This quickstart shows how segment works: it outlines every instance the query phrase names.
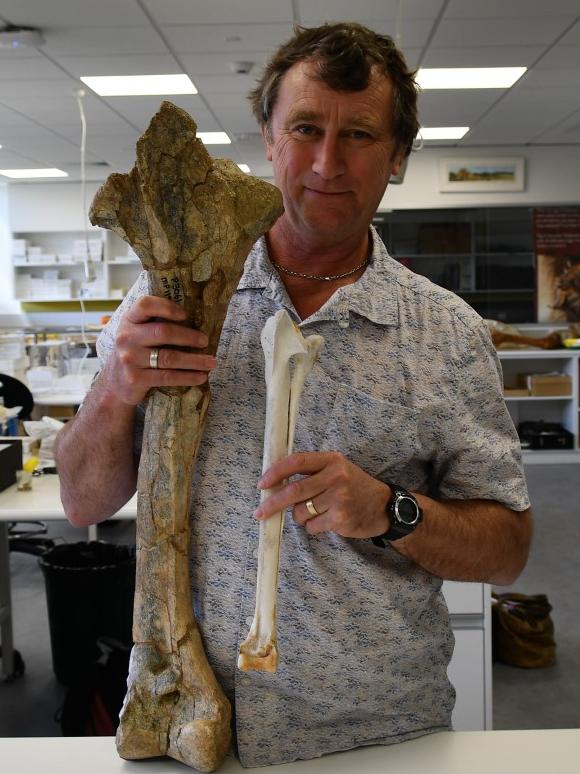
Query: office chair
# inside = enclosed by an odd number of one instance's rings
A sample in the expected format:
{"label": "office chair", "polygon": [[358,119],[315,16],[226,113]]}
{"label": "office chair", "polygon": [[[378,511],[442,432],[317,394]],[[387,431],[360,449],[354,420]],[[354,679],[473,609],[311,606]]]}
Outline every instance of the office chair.
{"label": "office chair", "polygon": [[0,395],[6,408],[11,408],[17,406],[23,406],[18,415],[19,420],[30,420],[34,402],[32,394],[27,386],[19,380],[9,375],[0,373]]}

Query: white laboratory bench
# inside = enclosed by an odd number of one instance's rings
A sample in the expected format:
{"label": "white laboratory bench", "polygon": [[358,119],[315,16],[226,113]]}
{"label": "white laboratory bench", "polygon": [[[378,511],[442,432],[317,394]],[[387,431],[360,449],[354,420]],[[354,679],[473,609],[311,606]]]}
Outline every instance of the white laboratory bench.
{"label": "white laboratory bench", "polygon": [[[580,729],[557,730],[456,732],[441,732],[391,746],[375,746],[329,755],[312,760],[250,769],[253,774],[369,774],[513,774],[578,774],[580,770]],[[118,758],[113,737],[62,738],[0,738],[0,760],[5,774],[157,774],[185,774],[194,770],[169,758],[132,762]],[[238,774],[244,770],[235,758],[228,757],[216,774]]]}
{"label": "white laboratory bench", "polygon": [[[486,584],[445,582],[443,588],[451,616],[451,621],[455,637],[455,650],[448,672],[451,681],[456,688],[457,696],[452,723],[457,730],[465,731],[490,729],[492,725],[492,683],[490,589]],[[9,560],[7,529],[8,522],[34,520],[47,521],[64,520],[65,516],[60,497],[58,476],[52,473],[33,478],[32,491],[17,491],[15,484],[0,493],[0,630],[3,655],[0,664],[0,675],[9,676],[13,671],[13,642]],[[131,519],[136,517],[137,499],[135,495],[113,518]],[[97,539],[97,527],[89,527],[89,540]],[[79,540],[85,539],[86,531],[79,530]]]}

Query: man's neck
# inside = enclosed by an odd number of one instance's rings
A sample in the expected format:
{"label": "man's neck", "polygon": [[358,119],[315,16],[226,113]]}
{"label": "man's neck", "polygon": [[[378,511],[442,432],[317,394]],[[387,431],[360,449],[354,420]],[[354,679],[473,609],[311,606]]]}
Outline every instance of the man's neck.
{"label": "man's neck", "polygon": [[[296,237],[293,231],[285,226],[281,218],[266,236],[270,260],[279,266],[278,273],[297,312],[302,320],[317,312],[340,287],[356,282],[365,271],[364,259],[368,256],[370,246],[370,237],[368,233],[348,241],[335,244],[314,240],[308,243]],[[311,279],[311,275],[322,277],[335,276],[347,273],[348,276],[333,280]],[[355,273],[349,274],[356,267],[361,267]],[[289,274],[281,269],[290,270],[294,274]],[[299,276],[305,274],[309,277]]]}
{"label": "man's neck", "polygon": [[282,215],[266,236],[270,258],[276,263],[288,269],[298,272],[321,276],[335,275],[347,272],[362,263],[369,252],[370,238],[368,231],[361,234],[356,234],[346,239],[333,241],[332,239],[321,238],[314,234],[306,238],[295,232]]}

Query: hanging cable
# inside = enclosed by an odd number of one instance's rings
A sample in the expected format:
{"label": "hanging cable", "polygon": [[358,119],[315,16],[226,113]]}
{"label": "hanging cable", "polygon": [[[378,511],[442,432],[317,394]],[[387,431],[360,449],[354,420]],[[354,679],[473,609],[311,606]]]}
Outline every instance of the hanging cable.
{"label": "hanging cable", "polygon": [[[87,125],[82,100],[86,93],[84,89],[80,88],[74,91],[79,110],[81,126],[80,166],[81,199],[83,228],[86,256],[84,261],[85,277],[87,282],[95,281],[96,277],[95,267],[90,254],[89,245],[89,233],[87,217],[86,184],[86,145]],[[83,287],[81,286],[79,293],[79,299],[81,310],[81,337],[85,352],[79,363],[78,373],[80,376],[85,361],[89,356],[91,351],[86,332],[86,309],[83,296]]]}

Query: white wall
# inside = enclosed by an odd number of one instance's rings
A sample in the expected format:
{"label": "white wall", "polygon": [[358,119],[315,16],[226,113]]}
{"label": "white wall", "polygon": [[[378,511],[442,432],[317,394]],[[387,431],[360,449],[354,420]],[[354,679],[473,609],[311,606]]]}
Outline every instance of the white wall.
{"label": "white wall", "polygon": [[[551,146],[547,147],[511,147],[455,149],[445,148],[427,148],[411,154],[403,185],[389,185],[379,209],[409,209],[496,206],[580,205],[580,147]],[[491,193],[440,193],[439,188],[439,159],[443,157],[466,157],[525,157],[525,189],[521,192]]]}
{"label": "white wall", "polygon": [[91,227],[85,214],[99,186],[99,183],[86,183],[86,211],[81,192],[80,183],[52,182],[10,184],[9,192],[10,208],[10,225],[13,232],[40,231],[61,231],[65,230],[80,231]]}
{"label": "white wall", "polygon": [[[389,187],[379,209],[411,209],[484,206],[580,205],[580,147],[510,147],[457,149],[441,148],[427,148],[412,154],[403,185]],[[6,234],[7,228],[13,232],[74,230],[79,231],[86,227],[80,184],[60,182],[44,183],[12,183],[7,187],[0,185],[0,313],[18,310],[19,306],[12,301],[12,279],[11,257]],[[444,156],[473,157],[492,156],[523,156],[526,163],[525,191],[509,193],[439,193],[439,159]],[[89,205],[100,184],[88,183],[85,199]]]}
{"label": "white wall", "polygon": [[8,185],[0,181],[0,316],[13,314],[20,312],[20,307],[18,303],[13,300],[13,274],[11,264],[10,245],[11,247],[11,229],[9,219],[9,196]]}

